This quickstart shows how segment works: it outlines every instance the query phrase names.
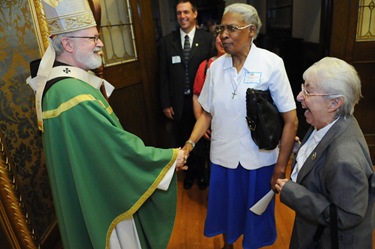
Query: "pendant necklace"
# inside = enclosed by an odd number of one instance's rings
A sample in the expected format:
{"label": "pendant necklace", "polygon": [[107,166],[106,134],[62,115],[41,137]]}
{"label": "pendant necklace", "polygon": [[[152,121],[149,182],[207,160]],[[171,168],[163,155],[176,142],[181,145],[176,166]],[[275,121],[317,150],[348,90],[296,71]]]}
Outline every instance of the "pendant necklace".
{"label": "pendant necklace", "polygon": [[[239,86],[244,79],[246,75],[246,71],[243,67],[244,64],[246,59],[245,60],[238,66],[238,67],[242,68],[241,69],[238,75],[235,74],[232,78],[231,82],[233,90],[232,95],[232,99],[238,98],[236,97],[237,93],[236,93]],[[251,44],[249,48],[249,49],[246,55],[246,57],[247,58],[248,55],[250,51],[251,47]],[[237,68],[236,66],[235,68],[235,72],[237,72]],[[233,71],[231,71],[232,77],[233,75]],[[234,67],[234,64],[233,65]]]}
{"label": "pendant necklace", "polygon": [[[233,90],[232,95],[232,99],[234,99],[237,94],[238,93],[236,93],[239,86],[244,77],[245,73],[243,69],[241,69],[240,75],[239,77],[232,77],[231,85],[232,85]],[[237,78],[237,82],[236,83],[236,78]]]}

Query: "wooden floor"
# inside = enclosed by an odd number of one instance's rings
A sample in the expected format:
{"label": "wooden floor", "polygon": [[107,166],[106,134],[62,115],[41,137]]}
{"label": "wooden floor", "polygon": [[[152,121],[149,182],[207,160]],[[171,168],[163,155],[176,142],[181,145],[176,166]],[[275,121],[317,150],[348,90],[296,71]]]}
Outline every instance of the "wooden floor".
{"label": "wooden floor", "polygon": [[[184,190],[183,185],[183,172],[178,172],[178,193],[177,214],[174,229],[167,249],[221,249],[223,246],[223,241],[221,236],[217,236],[212,238],[206,238],[203,234],[207,203],[208,189],[201,191],[196,184],[189,190]],[[273,245],[261,248],[264,249],[288,249],[294,218],[294,211],[293,211],[279,201],[279,195],[276,195],[276,209],[275,213],[278,236],[276,241]],[[234,245],[234,249],[242,249],[241,238]],[[53,249],[63,249],[61,243]],[[374,249],[375,249],[375,232],[373,232],[373,239]]]}
{"label": "wooden floor", "polygon": [[[223,240],[221,236],[219,236],[208,238],[203,235],[205,217],[206,217],[208,189],[201,191],[195,183],[191,189],[186,191],[183,187],[183,175],[178,172],[178,195],[177,214],[174,229],[167,249],[221,249],[223,246]],[[294,219],[294,212],[282,203],[279,203],[279,197],[277,194],[276,201],[276,217],[278,237],[275,243],[271,246],[263,247],[263,249],[287,249],[289,245],[291,231]],[[242,248],[242,240],[241,238],[234,244],[234,248],[238,249]]]}
{"label": "wooden floor", "polygon": [[[205,217],[206,217],[208,189],[201,191],[195,183],[191,189],[186,191],[183,187],[183,176],[181,172],[178,172],[178,194],[177,215],[173,232],[167,249],[221,249],[223,246],[223,241],[221,236],[219,236],[208,238],[203,235]],[[279,201],[279,195],[276,195],[276,211],[275,211],[277,231],[278,234],[276,242],[270,246],[264,247],[261,249],[288,249],[294,218],[294,211],[293,211]],[[240,238],[234,245],[235,249],[242,249],[242,239]],[[374,247],[375,245],[375,231],[373,234]]]}

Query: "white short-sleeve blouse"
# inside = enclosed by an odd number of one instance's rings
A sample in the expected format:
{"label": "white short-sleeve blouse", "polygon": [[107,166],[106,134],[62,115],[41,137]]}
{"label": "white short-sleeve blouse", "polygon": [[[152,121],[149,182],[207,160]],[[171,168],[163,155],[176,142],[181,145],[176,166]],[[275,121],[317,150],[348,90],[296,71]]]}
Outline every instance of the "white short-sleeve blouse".
{"label": "white short-sleeve blouse", "polygon": [[211,127],[212,131],[211,140],[210,158],[213,163],[229,168],[236,168],[240,162],[245,169],[255,169],[276,163],[277,157],[279,152],[277,148],[273,150],[260,150],[251,138],[251,134],[246,121],[246,92],[247,88],[252,88],[262,90],[270,90],[273,99],[277,107],[280,112],[287,112],[296,108],[296,104],[286,72],[283,61],[280,57],[273,53],[264,49],[259,48],[252,44],[251,49],[242,69],[238,74],[232,63],[231,55],[226,54],[215,60],[211,65],[207,73],[207,77],[200,95],[199,100],[204,110],[211,114],[212,118]]}

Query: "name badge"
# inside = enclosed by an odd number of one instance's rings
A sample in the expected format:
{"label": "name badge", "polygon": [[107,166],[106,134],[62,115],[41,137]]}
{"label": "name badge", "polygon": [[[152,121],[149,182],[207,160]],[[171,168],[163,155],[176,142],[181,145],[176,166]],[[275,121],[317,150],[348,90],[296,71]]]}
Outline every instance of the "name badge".
{"label": "name badge", "polygon": [[261,79],[262,73],[260,72],[250,72],[246,74],[245,83],[246,84],[259,84],[261,83]]}
{"label": "name badge", "polygon": [[172,64],[182,63],[181,62],[181,57],[179,56],[172,56]]}

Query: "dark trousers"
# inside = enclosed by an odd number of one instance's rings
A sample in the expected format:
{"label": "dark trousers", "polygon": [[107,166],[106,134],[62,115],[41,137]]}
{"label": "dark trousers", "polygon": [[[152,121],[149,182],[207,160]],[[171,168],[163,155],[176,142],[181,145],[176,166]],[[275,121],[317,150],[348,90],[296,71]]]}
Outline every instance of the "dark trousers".
{"label": "dark trousers", "polygon": [[[183,147],[185,143],[189,138],[192,131],[194,127],[196,120],[194,116],[193,110],[192,95],[185,95],[184,107],[182,117],[180,121],[174,121],[173,124],[174,137],[176,138],[177,146],[179,147]],[[190,154],[186,164],[190,167],[185,173],[190,177],[195,178],[204,177],[202,176],[208,177],[207,172],[207,162],[209,150],[209,143],[206,139],[202,138],[196,144],[195,148]]]}

